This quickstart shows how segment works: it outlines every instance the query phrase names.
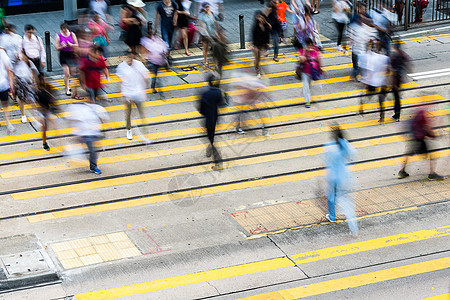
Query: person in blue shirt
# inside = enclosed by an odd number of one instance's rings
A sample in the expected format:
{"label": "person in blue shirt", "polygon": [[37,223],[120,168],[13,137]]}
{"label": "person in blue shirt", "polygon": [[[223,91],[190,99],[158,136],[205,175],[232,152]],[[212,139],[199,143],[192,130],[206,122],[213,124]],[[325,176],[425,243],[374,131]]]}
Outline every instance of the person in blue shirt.
{"label": "person in blue shirt", "polygon": [[345,139],[342,131],[339,125],[332,125],[332,140],[325,144],[325,150],[323,157],[326,167],[326,171],[327,190],[326,188],[328,207],[328,214],[326,214],[326,219],[331,222],[336,222],[336,204],[338,205],[346,216],[350,232],[354,237],[358,232],[358,226],[356,220],[355,205],[349,194],[353,187],[354,181],[348,166],[348,162],[355,156],[356,152],[349,142]]}
{"label": "person in blue shirt", "polygon": [[156,9],[155,20],[155,33],[156,35],[157,27],[158,23],[160,23],[161,32],[161,36],[163,40],[168,44],[169,52],[172,48],[172,43],[174,31],[175,27],[177,23],[178,13],[177,14],[178,7],[176,3],[172,0],[164,0],[159,3]]}

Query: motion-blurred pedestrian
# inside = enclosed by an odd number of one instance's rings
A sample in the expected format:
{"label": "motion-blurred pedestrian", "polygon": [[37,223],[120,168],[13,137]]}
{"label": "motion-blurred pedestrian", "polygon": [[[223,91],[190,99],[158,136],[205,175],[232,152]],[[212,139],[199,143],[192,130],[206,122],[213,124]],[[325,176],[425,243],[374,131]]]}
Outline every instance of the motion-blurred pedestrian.
{"label": "motion-blurred pedestrian", "polygon": [[345,54],[347,54],[347,52],[344,44],[344,47],[342,47],[342,43],[344,36],[344,31],[346,26],[349,22],[348,14],[350,10],[350,6],[348,4],[346,0],[333,0],[332,3],[333,5],[332,18],[336,26],[338,33],[337,45],[337,49]]}
{"label": "motion-blurred pedestrian", "polygon": [[157,33],[158,26],[160,26],[161,37],[166,43],[169,49],[169,54],[172,49],[173,41],[173,36],[175,28],[177,24],[178,12],[178,7],[175,1],[171,0],[162,0],[158,5],[156,9],[154,25],[154,32]]}
{"label": "motion-blurred pedestrian", "polygon": [[286,42],[286,36],[287,24],[286,11],[287,11],[293,15],[294,11],[290,9],[288,5],[282,0],[276,0],[277,8],[277,13],[280,23],[281,26],[280,39],[282,39],[285,44]]}
{"label": "motion-blurred pedestrian", "polygon": [[276,63],[277,62],[279,61],[278,57],[279,51],[279,44],[280,34],[282,31],[282,29],[277,12],[277,5],[276,0],[270,0],[272,1],[268,2],[268,7],[267,7],[265,12],[266,18],[268,22],[271,26],[271,32],[273,49],[274,53],[273,59]]}
{"label": "motion-blurred pedestrian", "polygon": [[109,0],[91,0],[89,6],[91,13],[96,14],[98,14],[102,20],[110,24],[113,24],[113,18],[110,12],[110,6],[111,4]]}
{"label": "motion-blurred pedestrian", "polygon": [[15,77],[15,94],[19,100],[19,106],[21,114],[21,119],[22,123],[27,123],[27,117],[25,114],[25,104],[29,104],[36,110],[36,89],[34,83],[39,75],[39,73],[37,69],[31,61],[23,54],[19,56],[20,60],[13,66],[13,70]]}
{"label": "motion-blurred pedestrian", "polygon": [[126,4],[121,7],[121,12],[120,16],[119,25],[125,32],[125,36],[121,39],[129,46],[131,52],[137,54],[137,49],[140,43],[140,39],[142,38],[142,17],[145,12],[143,8],[146,4],[141,0],[127,0]]}
{"label": "motion-blurred pedestrian", "polygon": [[328,208],[328,214],[325,215],[326,219],[332,223],[336,221],[336,206],[342,210],[346,217],[351,235],[358,235],[358,227],[356,219],[355,205],[350,196],[350,194],[354,184],[354,179],[348,167],[348,163],[356,155],[356,151],[345,138],[342,131],[338,125],[334,125],[332,128],[332,140],[325,144],[325,151],[323,156],[326,167],[326,174],[327,188],[326,188]]}
{"label": "motion-blurred pedestrian", "polygon": [[304,14],[298,15],[294,15],[296,16],[293,23],[294,28],[295,36],[300,43],[304,46],[306,45],[306,40],[308,39],[312,40],[317,47],[321,48],[322,46],[319,35],[318,24],[314,19],[311,12],[311,8],[309,6],[305,6],[304,10]]}
{"label": "motion-blurred pedestrian", "polygon": [[39,105],[38,107],[39,117],[39,121],[41,125],[41,129],[43,145],[43,150],[47,151],[51,150],[47,142],[47,131],[50,127],[50,126],[56,129],[56,122],[53,121],[54,117],[54,113],[56,112],[55,98],[53,94],[53,91],[50,85],[46,83],[45,79],[41,78],[38,82],[38,87],[36,93],[36,101]]}
{"label": "motion-blurred pedestrian", "polygon": [[110,43],[109,35],[108,31],[114,29],[105,22],[101,19],[99,14],[94,13],[93,19],[88,23],[88,27],[91,32],[91,36],[93,43],[101,48],[103,57],[108,57],[108,48],[107,48]]}
{"label": "motion-blurred pedestrian", "polygon": [[436,138],[436,135],[432,128],[431,119],[429,116],[429,112],[424,108],[420,108],[415,114],[413,118],[410,122],[410,130],[412,137],[409,143],[409,149],[407,150],[401,170],[398,173],[398,178],[401,179],[408,177],[410,175],[405,171],[409,157],[415,155],[426,155],[429,160],[430,166],[430,172],[428,176],[428,180],[444,180],[443,176],[438,175],[435,171],[436,169],[436,163],[430,150],[429,144],[428,140]]}
{"label": "motion-blurred pedestrian", "polygon": [[379,124],[384,123],[384,102],[387,91],[387,74],[389,70],[390,60],[388,56],[382,53],[382,43],[376,39],[369,47],[369,49],[361,58],[362,77],[361,82],[366,83],[366,94],[360,98],[359,114],[364,114],[364,103],[365,101],[369,102],[376,90],[379,89],[378,96],[380,111],[380,115]]}
{"label": "motion-blurred pedestrian", "polygon": [[394,45],[390,55],[390,59],[392,74],[392,89],[394,96],[394,113],[393,118],[396,122],[400,122],[401,103],[400,94],[400,86],[403,82],[403,78],[407,73],[410,69],[411,58],[401,49],[401,44],[399,40]]}
{"label": "motion-blurred pedestrian", "polygon": [[224,102],[223,95],[222,91],[218,87],[218,82],[214,75],[209,75],[208,80],[208,89],[201,95],[200,99],[199,108],[199,112],[205,117],[205,121],[204,125],[206,129],[209,142],[210,143],[206,151],[206,156],[209,157],[213,156],[214,164],[215,164],[213,168],[217,169],[221,167],[222,163],[222,159],[220,153],[214,145],[215,131],[218,118],[218,109]]}
{"label": "motion-blurred pedestrian", "polygon": [[81,102],[79,103],[73,103],[68,106],[68,115],[67,119],[70,121],[71,125],[74,129],[74,135],[79,138],[80,142],[86,144],[89,157],[89,165],[91,173],[102,174],[102,172],[97,165],[97,156],[95,143],[102,139],[103,135],[101,131],[101,124],[109,120],[109,116],[104,108],[93,103],[85,102]]}
{"label": "motion-blurred pedestrian", "polygon": [[179,40],[183,46],[185,50],[185,54],[188,56],[191,56],[188,49],[189,45],[188,30],[190,22],[189,22],[192,17],[190,15],[189,10],[191,3],[189,0],[178,0],[176,1],[177,7],[177,29],[179,37]]}
{"label": "motion-blurred pedestrian", "polygon": [[253,27],[252,32],[253,52],[255,60],[255,66],[256,76],[261,79],[261,71],[260,64],[261,56],[267,51],[270,40],[270,35],[272,27],[267,21],[264,15],[260,10],[255,13],[255,18]]}
{"label": "motion-blurred pedestrian", "polygon": [[97,96],[100,98],[107,98],[106,92],[104,90],[104,86],[101,82],[101,74],[104,74],[108,84],[110,80],[109,77],[109,73],[106,64],[106,59],[101,56],[101,49],[97,46],[94,45],[89,48],[89,52],[87,58],[82,58],[80,68],[80,83],[82,88],[86,90],[92,102],[95,103]]}
{"label": "motion-blurred pedestrian", "polygon": [[141,55],[147,59],[149,68],[153,74],[153,78],[151,84],[151,88],[153,93],[157,93],[156,84],[157,86],[157,78],[158,70],[163,67],[168,67],[168,59],[167,61],[168,53],[168,49],[167,45],[160,37],[150,30],[147,36],[141,39],[141,48],[140,46]]}
{"label": "motion-blurred pedestrian", "polygon": [[301,77],[303,89],[303,95],[305,102],[305,107],[310,109],[311,99],[311,80],[318,80],[322,77],[323,71],[322,66],[321,55],[320,50],[316,47],[311,39],[306,39],[305,42],[306,46],[299,49],[299,60],[301,72]]}
{"label": "motion-blurred pedestrian", "polygon": [[12,65],[13,65],[19,60],[19,56],[22,46],[22,38],[20,35],[16,34],[16,30],[14,25],[12,24],[7,24],[5,27],[4,32],[0,37],[0,48],[3,48],[6,52],[8,56],[10,59]]}
{"label": "motion-blurred pedestrian", "polygon": [[240,91],[232,98],[234,103],[243,107],[240,111],[236,118],[236,132],[239,134],[245,134],[245,132],[242,128],[242,123],[244,123],[243,116],[245,114],[255,111],[259,118],[262,124],[261,128],[262,130],[262,134],[267,137],[270,137],[270,135],[265,127],[264,116],[263,116],[259,105],[265,101],[266,96],[264,90],[267,86],[264,82],[264,80],[259,80],[255,77],[250,76],[244,73],[239,75],[239,73],[235,76],[241,79],[232,85],[236,91]]}
{"label": "motion-blurred pedestrian", "polygon": [[43,70],[46,64],[46,56],[45,49],[43,45],[42,39],[35,34],[35,29],[33,25],[27,24],[24,28],[25,34],[22,41],[22,48],[25,54],[33,63],[39,71],[41,79],[44,75]]}
{"label": "motion-blurred pedestrian", "polygon": [[64,73],[64,83],[67,97],[72,95],[72,91],[70,87],[70,77],[76,73],[75,67],[76,69],[77,64],[75,52],[76,47],[78,47],[78,41],[76,36],[73,32],[69,31],[69,27],[67,23],[62,23],[60,27],[60,32],[56,35],[55,40],[55,47],[59,52],[59,61]]}
{"label": "motion-blurred pedestrian", "polygon": [[117,75],[121,80],[121,91],[125,98],[125,104],[126,108],[125,115],[127,132],[126,136],[129,141],[133,139],[131,124],[131,113],[133,104],[136,106],[142,121],[145,117],[143,108],[143,104],[146,100],[146,87],[148,84],[147,78],[149,74],[148,70],[143,63],[135,59],[135,55],[131,53],[127,56],[126,60],[119,64],[117,68]]}
{"label": "motion-blurred pedestrian", "polygon": [[15,131],[14,126],[10,123],[9,100],[9,95],[10,91],[14,98],[15,93],[14,90],[14,74],[13,74],[11,61],[6,53],[3,49],[0,49],[0,100],[2,104],[2,107],[5,118],[7,129],[7,133],[9,134]]}
{"label": "motion-blurred pedestrian", "polygon": [[198,28],[202,44],[203,50],[203,59],[204,57],[203,65],[206,70],[208,67],[208,50],[212,43],[218,38],[219,26],[216,17],[212,11],[211,6],[208,2],[203,2],[198,21],[200,23]]}

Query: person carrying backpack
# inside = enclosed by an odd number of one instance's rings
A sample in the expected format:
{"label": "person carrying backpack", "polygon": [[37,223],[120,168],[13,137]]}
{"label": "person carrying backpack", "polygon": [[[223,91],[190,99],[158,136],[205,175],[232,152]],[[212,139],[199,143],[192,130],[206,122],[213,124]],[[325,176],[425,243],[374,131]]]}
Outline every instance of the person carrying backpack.
{"label": "person carrying backpack", "polygon": [[405,171],[406,167],[409,157],[418,154],[423,154],[427,156],[430,162],[430,172],[428,176],[428,180],[443,180],[444,178],[436,173],[435,172],[435,162],[429,150],[429,146],[428,139],[434,139],[436,136],[432,128],[431,123],[427,110],[422,108],[417,111],[410,124],[410,129],[412,137],[409,148],[407,152],[401,169],[398,173],[398,178],[401,179],[408,177],[410,175]]}

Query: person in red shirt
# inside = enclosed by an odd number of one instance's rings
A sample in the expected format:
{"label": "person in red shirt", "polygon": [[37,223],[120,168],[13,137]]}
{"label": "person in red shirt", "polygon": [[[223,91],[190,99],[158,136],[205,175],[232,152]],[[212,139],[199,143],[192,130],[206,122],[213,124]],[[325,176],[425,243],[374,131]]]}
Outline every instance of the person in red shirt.
{"label": "person in red shirt", "polygon": [[80,74],[81,87],[87,91],[92,102],[95,103],[97,96],[106,95],[106,94],[103,90],[104,85],[101,82],[101,73],[105,74],[108,84],[110,80],[109,77],[109,73],[106,64],[106,59],[100,55],[101,51],[100,47],[96,46],[91,46],[89,50],[88,56],[81,59]]}
{"label": "person in red shirt", "polygon": [[281,24],[282,29],[280,35],[280,36],[283,40],[285,43],[285,38],[284,34],[287,29],[287,24],[286,13],[285,15],[286,10],[291,13],[293,13],[293,12],[285,2],[281,0],[276,0],[277,8],[277,13],[279,20]]}

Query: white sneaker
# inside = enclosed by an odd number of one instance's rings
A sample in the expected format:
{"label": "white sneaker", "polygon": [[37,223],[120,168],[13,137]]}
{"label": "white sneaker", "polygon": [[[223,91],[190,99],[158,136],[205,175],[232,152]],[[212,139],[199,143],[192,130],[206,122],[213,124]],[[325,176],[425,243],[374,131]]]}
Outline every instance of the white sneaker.
{"label": "white sneaker", "polygon": [[338,47],[337,45],[337,50],[341,51],[342,53],[343,51],[343,49],[341,45],[339,45]]}
{"label": "white sneaker", "polygon": [[27,123],[27,116],[26,115],[22,115],[21,119],[22,123]]}
{"label": "white sneaker", "polygon": [[258,73],[257,76],[258,79],[261,79],[261,74]]}
{"label": "white sneaker", "polygon": [[132,140],[133,138],[132,134],[132,130],[130,129],[131,130],[127,130],[127,132],[126,136],[128,140]]}

